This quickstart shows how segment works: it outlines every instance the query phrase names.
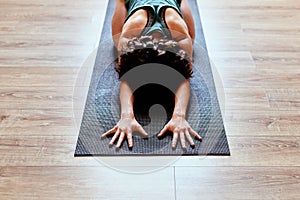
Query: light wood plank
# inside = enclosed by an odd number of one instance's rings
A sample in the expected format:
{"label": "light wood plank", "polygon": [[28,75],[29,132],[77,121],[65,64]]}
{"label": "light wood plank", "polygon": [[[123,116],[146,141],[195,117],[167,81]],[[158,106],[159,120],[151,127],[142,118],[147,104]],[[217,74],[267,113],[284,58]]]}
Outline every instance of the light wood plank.
{"label": "light wood plank", "polygon": [[283,110],[287,111],[291,110],[295,110],[299,111],[300,109],[300,90],[298,89],[269,89],[271,90],[266,90],[266,94],[271,108],[274,110]]}
{"label": "light wood plank", "polygon": [[273,24],[261,22],[249,23],[241,24],[241,28],[243,32],[247,33],[256,34],[266,34],[275,36],[282,35],[294,36],[299,35],[300,31],[300,27],[299,24],[293,21],[289,21],[292,23],[292,26],[285,26],[279,22],[274,20]]}
{"label": "light wood plank", "polygon": [[238,87],[249,87],[272,88],[299,88],[300,82],[299,83],[300,77],[300,71],[296,70],[285,70],[285,71],[273,69],[263,69],[243,70],[242,68],[238,70],[237,69],[233,70],[228,69],[219,71],[221,76],[222,76],[223,84],[225,88]]}
{"label": "light wood plank", "polygon": [[0,14],[1,19],[0,26],[0,35],[3,35],[0,40],[0,66],[57,66],[80,66],[96,47],[98,43],[106,10],[101,8],[105,8],[107,4],[107,0],[101,1],[90,0],[88,1],[78,1],[75,3],[71,1],[63,1],[65,2],[53,1],[49,2],[43,1],[22,1],[22,3],[13,1],[0,2],[2,10]]}
{"label": "light wood plank", "polygon": [[210,57],[210,61],[212,65],[218,69],[225,69],[229,68],[230,69],[234,68],[238,69],[242,68],[247,70],[250,69],[255,69],[256,66],[253,58],[251,52],[246,52],[248,51],[242,52],[244,51],[239,51],[235,52],[233,51],[227,52],[229,51],[222,51],[218,52],[214,51],[216,52],[211,52]]}
{"label": "light wood plank", "polygon": [[236,110],[262,110],[269,111],[270,107],[268,99],[265,91],[263,88],[253,87],[247,87],[243,88],[241,87],[239,88],[224,88],[223,90],[225,94],[224,105],[225,103],[225,109],[227,113],[227,111]]}
{"label": "light wood plank", "polygon": [[[211,2],[211,1],[206,0],[204,1],[197,1],[200,6],[200,11],[201,10],[203,10],[201,8],[211,8],[218,12],[220,8],[221,10],[226,9],[234,10],[237,9],[251,10],[255,8],[263,10],[288,10],[293,11],[298,10],[300,6],[300,2],[298,2],[290,0],[263,0],[265,1],[257,0],[247,1],[227,0],[228,1],[220,0],[216,0]],[[267,13],[262,13],[262,15],[267,15]]]}
{"label": "light wood plank", "polygon": [[25,128],[38,127],[57,126],[66,127],[71,127],[75,125],[74,120],[74,114],[73,110],[69,109],[51,109],[47,110],[0,110],[0,115],[1,131],[3,127],[4,128],[19,127]]}
{"label": "light wood plank", "polygon": [[[72,109],[73,107],[73,101],[82,101],[85,97],[78,92],[75,98],[73,94],[74,88],[72,87],[36,87],[28,86],[16,87],[10,86],[12,87],[6,86],[8,87],[0,87],[0,109],[22,109],[20,110],[29,109],[34,109],[32,110],[41,109],[69,108]],[[84,90],[84,88],[78,88],[78,90]]]}
{"label": "light wood plank", "polygon": [[299,71],[300,59],[300,53],[296,51],[294,52],[285,52],[283,51],[279,52],[269,51],[271,52],[264,51],[262,52],[258,51],[254,51],[256,52],[251,52],[251,56],[252,55],[256,65],[258,69],[269,69],[280,70],[283,72],[287,70],[289,71],[293,71],[297,72]]}
{"label": "light wood plank", "polygon": [[176,166],[237,166],[235,167],[242,166],[250,167],[257,166],[263,167],[268,166],[274,166],[272,167],[280,166],[284,167],[289,166],[300,166],[300,163],[297,161],[299,157],[300,149],[299,137],[290,137],[286,136],[278,137],[274,136],[270,137],[234,137],[232,136],[228,138],[231,152],[231,156],[218,157],[210,156],[182,157],[173,165]]}
{"label": "light wood plank", "polygon": [[300,179],[300,167],[286,167],[288,168],[277,167],[273,168],[269,167],[222,167],[177,167],[175,172],[176,182],[176,195],[178,200],[189,199],[227,199],[234,199],[238,200],[245,199],[299,199],[300,197],[299,189]]}
{"label": "light wood plank", "polygon": [[300,130],[300,124],[299,122],[300,118],[299,111],[267,111],[261,110],[258,108],[251,110],[231,110],[225,111],[225,127],[229,129],[228,132],[229,135],[249,135],[256,136],[267,135],[272,136],[278,135],[295,136],[299,136]]}
{"label": "light wood plank", "polygon": [[0,194],[2,198],[9,199],[96,199],[107,199],[111,200],[134,199],[161,199],[172,200],[175,198],[174,177],[174,171],[171,167],[155,172],[139,174],[132,174],[142,170],[138,168],[132,168],[130,173],[115,171],[109,168],[103,167],[1,167],[1,177]]}
{"label": "light wood plank", "polygon": [[92,157],[83,159],[81,158],[74,158],[75,144],[76,146],[77,136],[0,136],[1,138],[0,150],[1,154],[1,166],[55,166],[103,166],[100,161]]}
{"label": "light wood plank", "polygon": [[15,67],[9,68],[5,67],[0,69],[0,86],[25,86],[29,87],[36,86],[43,86],[47,87],[52,86],[59,86],[57,87],[63,86],[67,87],[74,86],[78,76],[77,75],[80,69],[81,68],[75,67],[56,68],[44,67]]}
{"label": "light wood plank", "polygon": [[81,166],[97,166],[101,163],[105,163],[112,166],[121,166],[125,167],[135,166],[164,167],[172,165],[177,166],[300,166],[300,160],[298,159],[300,155],[300,138],[288,136],[276,137],[228,137],[231,151],[231,156],[218,157],[214,156],[197,156],[191,157],[187,156],[181,157],[128,157],[100,157],[74,158],[73,156],[77,139],[77,135],[71,136],[12,136],[8,135],[6,136],[0,136],[0,151],[2,158],[0,161],[0,166]]}

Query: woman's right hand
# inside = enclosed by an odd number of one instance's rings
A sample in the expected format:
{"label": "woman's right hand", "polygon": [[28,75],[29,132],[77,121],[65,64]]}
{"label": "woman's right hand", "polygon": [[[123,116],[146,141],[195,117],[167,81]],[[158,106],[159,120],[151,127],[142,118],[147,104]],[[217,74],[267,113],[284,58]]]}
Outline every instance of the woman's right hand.
{"label": "woman's right hand", "polygon": [[117,139],[118,137],[118,141],[116,147],[116,148],[120,148],[120,147],[126,136],[128,143],[128,147],[131,148],[132,148],[133,144],[132,139],[132,134],[135,130],[136,131],[140,132],[142,136],[147,137],[148,137],[148,135],[144,129],[142,127],[136,120],[134,117],[130,116],[125,116],[127,117],[121,117],[121,118],[117,124],[116,126],[109,130],[101,136],[103,138],[114,133],[114,135],[109,144],[111,147]]}

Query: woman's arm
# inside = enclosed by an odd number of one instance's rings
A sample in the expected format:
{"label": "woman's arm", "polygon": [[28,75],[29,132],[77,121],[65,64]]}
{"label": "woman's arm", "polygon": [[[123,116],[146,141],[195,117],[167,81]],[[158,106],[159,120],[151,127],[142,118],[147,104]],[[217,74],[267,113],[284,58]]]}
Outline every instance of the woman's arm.
{"label": "woman's arm", "polygon": [[[193,49],[193,40],[192,35],[194,38],[194,34],[190,35],[192,31],[191,31],[189,26],[194,27],[193,25],[188,25],[185,20],[181,18],[177,11],[176,11],[172,8],[167,8],[165,12],[165,20],[168,27],[171,33],[173,40],[177,41],[178,45],[179,46],[188,54],[191,59],[192,59]],[[192,15],[191,17],[190,21],[191,19],[192,21]]]}
{"label": "woman's arm", "polygon": [[109,144],[111,146],[113,145],[115,141],[119,138],[116,146],[119,149],[126,136],[128,142],[128,146],[130,149],[133,145],[132,139],[132,135],[133,131],[137,131],[141,133],[143,137],[147,137],[148,135],[142,127],[136,120],[134,116],[133,107],[134,98],[133,93],[130,87],[127,82],[123,81],[121,81],[120,86],[120,95],[121,113],[121,117],[117,125],[102,135],[102,137],[105,137],[111,134],[115,133]]}
{"label": "woman's arm", "polygon": [[134,98],[133,93],[128,83],[124,81],[120,81],[120,95],[121,113],[121,117],[127,117],[134,118],[133,106]]}
{"label": "woman's arm", "polygon": [[188,80],[186,80],[182,82],[178,88],[175,95],[175,106],[174,108],[173,117],[177,117],[179,116],[184,118],[186,117],[186,113],[190,96],[190,81]]}
{"label": "woman's arm", "polygon": [[126,17],[127,13],[127,9],[126,9],[124,0],[116,0],[116,4],[112,20],[112,25],[111,23],[112,29],[112,35],[115,47],[118,47],[120,35],[122,31],[123,27]]}
{"label": "woman's arm", "polygon": [[189,32],[189,34],[193,42],[194,42],[195,36],[195,26],[194,21],[190,7],[187,1],[188,0],[182,0],[181,4],[180,9],[182,13],[183,17],[184,20],[187,25]]}
{"label": "woman's arm", "polygon": [[172,148],[176,148],[177,142],[178,142],[178,138],[180,138],[182,149],[186,149],[185,139],[187,139],[191,146],[194,147],[195,145],[193,140],[191,136],[192,135],[197,139],[201,141],[202,139],[200,135],[192,129],[186,120],[186,113],[189,101],[190,95],[190,79],[183,81],[176,91],[174,112],[173,113],[171,120],[167,123],[158,135],[158,137],[160,137],[166,133],[168,131],[172,131],[173,133]]}

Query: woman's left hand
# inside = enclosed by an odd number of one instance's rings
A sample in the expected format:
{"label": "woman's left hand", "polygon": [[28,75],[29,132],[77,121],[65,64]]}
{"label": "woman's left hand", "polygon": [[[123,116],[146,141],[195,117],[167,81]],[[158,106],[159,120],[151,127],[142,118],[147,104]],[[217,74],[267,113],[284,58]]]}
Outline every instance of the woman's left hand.
{"label": "woman's left hand", "polygon": [[191,136],[192,135],[197,139],[201,141],[202,141],[202,137],[195,131],[191,128],[189,124],[184,117],[180,116],[173,116],[171,119],[164,127],[160,132],[158,135],[158,137],[160,137],[164,135],[167,131],[169,131],[173,132],[172,147],[172,148],[176,148],[177,142],[178,142],[178,138],[180,138],[181,145],[183,149],[186,149],[186,144],[185,139],[187,139],[191,146],[192,147],[196,146]]}

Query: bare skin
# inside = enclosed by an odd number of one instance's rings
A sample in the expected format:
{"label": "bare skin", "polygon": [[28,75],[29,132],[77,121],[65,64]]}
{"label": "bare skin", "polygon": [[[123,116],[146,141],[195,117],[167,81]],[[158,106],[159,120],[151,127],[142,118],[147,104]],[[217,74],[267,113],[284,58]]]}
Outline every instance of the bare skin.
{"label": "bare skin", "polygon": [[[195,145],[192,136],[199,140],[203,140],[197,132],[192,129],[186,119],[186,113],[190,96],[190,80],[188,79],[182,82],[175,93],[175,105],[173,114],[171,119],[163,128],[158,135],[159,138],[169,131],[173,132],[172,148],[176,148],[179,139],[180,140],[182,149],[186,149],[186,139],[192,147]],[[147,137],[148,135],[142,127],[136,120],[134,116],[133,109],[134,95],[129,85],[125,81],[121,81],[120,86],[121,117],[116,126],[102,135],[103,138],[114,133],[114,135],[109,145],[111,145],[118,140],[116,148],[119,148],[126,137],[130,148],[132,147],[132,133],[137,130],[142,136]],[[146,25],[148,17],[147,15],[147,11],[142,9],[137,10],[124,24],[127,12],[124,2],[124,0],[117,0],[115,10],[112,21],[112,33],[115,46],[118,50],[132,38],[140,35],[141,32]],[[178,45],[189,54],[191,59],[193,50],[192,46],[195,36],[194,29],[194,23],[190,8],[186,0],[183,0],[180,7],[184,19],[172,8],[167,8],[165,12],[165,20],[168,27],[170,29],[173,40],[177,41]],[[157,39],[162,38],[162,35],[158,33],[153,33],[153,37]]]}
{"label": "bare skin", "polygon": [[119,137],[116,147],[116,148],[120,148],[120,147],[126,136],[128,143],[128,147],[130,148],[133,146],[132,141],[132,133],[135,131],[141,132],[142,136],[147,137],[148,135],[142,127],[136,120],[134,116],[133,107],[134,98],[133,93],[130,87],[127,82],[121,81],[120,86],[120,92],[121,114],[121,118],[115,127],[103,134],[101,137],[105,137],[111,134],[115,133],[109,144],[112,145],[117,139]]}
{"label": "bare skin", "polygon": [[175,94],[176,95],[175,104],[175,105],[172,117],[170,120],[159,133],[158,136],[159,137],[163,136],[167,131],[169,131],[173,132],[172,148],[176,148],[178,137],[179,136],[182,148],[186,150],[186,144],[185,139],[187,139],[190,145],[193,147],[195,146],[194,142],[191,136],[191,135],[195,137],[196,139],[201,140],[202,140],[201,136],[192,129],[186,119],[186,112],[188,105],[190,94],[190,81],[188,80],[184,80],[178,88]]}

